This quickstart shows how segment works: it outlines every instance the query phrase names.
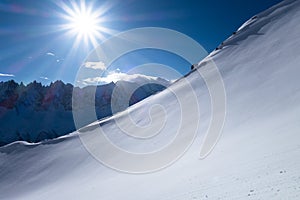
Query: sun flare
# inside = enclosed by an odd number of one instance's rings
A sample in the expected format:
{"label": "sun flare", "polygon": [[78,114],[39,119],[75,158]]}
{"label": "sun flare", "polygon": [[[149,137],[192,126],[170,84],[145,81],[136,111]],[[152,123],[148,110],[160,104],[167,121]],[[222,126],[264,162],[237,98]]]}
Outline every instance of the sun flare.
{"label": "sun flare", "polygon": [[105,32],[105,28],[100,23],[104,20],[103,13],[98,10],[99,11],[94,11],[92,5],[87,5],[86,6],[85,1],[81,1],[80,4],[72,3],[71,6],[63,5],[62,8],[64,9],[65,13],[63,17],[67,22],[67,23],[63,25],[63,29],[67,30],[67,32],[76,37],[76,43],[84,42],[86,44],[91,42],[94,46],[96,44],[98,39],[102,39],[100,38],[103,37],[103,33]]}

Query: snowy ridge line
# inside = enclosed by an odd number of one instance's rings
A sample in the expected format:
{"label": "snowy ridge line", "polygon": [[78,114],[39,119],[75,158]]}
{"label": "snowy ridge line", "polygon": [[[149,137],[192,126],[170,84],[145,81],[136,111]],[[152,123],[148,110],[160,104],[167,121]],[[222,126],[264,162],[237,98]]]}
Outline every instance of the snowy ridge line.
{"label": "snowy ridge line", "polygon": [[260,32],[263,27],[268,24],[272,21],[280,18],[285,12],[297,6],[295,5],[300,3],[300,2],[296,0],[284,0],[284,1],[254,16],[247,21],[235,32],[227,39],[220,44],[211,54],[211,55],[215,55],[216,54],[218,50],[225,48],[230,45],[238,45],[241,41],[246,40],[248,37],[253,36],[257,36],[265,34],[262,32]]}
{"label": "snowy ridge line", "polygon": [[61,136],[56,138],[48,139],[38,142],[34,142],[20,141],[15,141],[11,143],[7,144],[3,146],[0,146],[0,153],[2,150],[6,150],[4,149],[9,148],[17,146],[22,146],[27,147],[25,146],[32,147],[33,147],[41,145],[49,145],[64,141],[70,139],[71,139],[78,136],[78,131],[74,131],[74,132]]}

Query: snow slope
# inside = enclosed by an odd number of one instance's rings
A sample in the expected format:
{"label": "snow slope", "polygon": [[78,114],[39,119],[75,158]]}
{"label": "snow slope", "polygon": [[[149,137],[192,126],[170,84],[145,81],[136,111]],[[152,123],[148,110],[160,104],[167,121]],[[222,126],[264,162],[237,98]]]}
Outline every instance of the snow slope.
{"label": "snow slope", "polygon": [[[209,67],[209,60],[213,59],[223,76],[227,97],[227,114],[222,136],[212,153],[205,159],[199,160],[199,151],[210,117],[210,108],[209,95],[204,82],[195,70],[185,78],[190,81],[194,90],[198,97],[202,116],[197,138],[186,154],[171,166],[155,173],[136,175],[117,172],[98,163],[83,147],[76,132],[55,140],[40,144],[16,143],[0,148],[0,199],[137,199],[173,200],[194,199],[300,199],[300,125],[299,121],[300,105],[300,58],[299,54],[300,50],[300,1],[295,0],[283,2],[256,16],[254,21],[249,21],[240,28],[237,33],[224,42],[219,50],[213,52],[198,66]],[[167,115],[166,123],[160,135],[149,142],[137,142],[132,138],[124,136],[115,124],[114,118],[124,117],[122,113],[105,121],[102,126],[116,144],[131,151],[151,151],[167,143],[177,127],[180,111],[174,95],[166,90],[130,107],[131,116],[139,125],[149,123],[148,109],[152,105],[158,103],[165,107]],[[188,105],[190,92],[182,79],[171,86],[177,93],[186,96],[184,103]],[[183,125],[188,132],[190,123],[195,123],[193,119],[189,119],[188,123]],[[92,136],[96,129],[88,129],[84,134]],[[162,116],[157,116],[160,121]]]}

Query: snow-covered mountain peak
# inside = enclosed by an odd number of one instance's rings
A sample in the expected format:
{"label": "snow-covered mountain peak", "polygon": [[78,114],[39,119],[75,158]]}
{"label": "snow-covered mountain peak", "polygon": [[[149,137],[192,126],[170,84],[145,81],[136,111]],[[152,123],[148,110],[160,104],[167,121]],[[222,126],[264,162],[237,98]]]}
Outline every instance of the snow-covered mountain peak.
{"label": "snow-covered mountain peak", "polygon": [[[38,142],[42,140],[55,138],[69,133],[75,130],[75,126],[73,121],[72,110],[77,112],[84,111],[89,106],[93,107],[97,114],[97,119],[101,119],[112,115],[111,104],[113,91],[118,90],[120,96],[127,96],[131,97],[128,102],[115,108],[116,112],[126,109],[128,105],[132,105],[145,98],[162,90],[171,83],[167,81],[143,78],[142,78],[137,84],[133,79],[131,82],[125,81],[119,81],[97,86],[93,85],[82,88],[74,87],[70,84],[66,84],[61,81],[56,81],[47,86],[43,86],[42,84],[35,81],[27,85],[19,84],[13,81],[0,82],[0,121],[1,125],[0,134],[0,146],[16,141]],[[86,118],[82,125],[86,125],[94,121],[93,119]],[[80,101],[82,106],[77,106]],[[73,106],[72,103],[72,96],[73,98]]]}

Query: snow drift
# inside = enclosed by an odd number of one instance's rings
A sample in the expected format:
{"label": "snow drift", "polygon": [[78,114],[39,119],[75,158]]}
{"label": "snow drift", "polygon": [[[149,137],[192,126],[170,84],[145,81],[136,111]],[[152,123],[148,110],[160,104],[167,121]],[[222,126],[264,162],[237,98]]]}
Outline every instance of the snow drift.
{"label": "snow drift", "polygon": [[[208,65],[211,58],[218,67],[223,77],[227,96],[227,116],[222,136],[212,153],[205,160],[199,160],[199,150],[210,119],[210,109],[209,94],[204,82],[196,71],[186,76],[198,97],[202,115],[197,138],[184,156],[171,166],[159,172],[141,175],[134,175],[117,172],[101,165],[85,150],[78,138],[78,132],[45,143],[37,144],[16,143],[0,148],[0,199],[153,199],[247,199],[300,199],[300,133],[299,117],[300,109],[300,81],[299,77],[300,49],[300,1],[290,0],[281,3],[257,15],[247,22],[233,35],[203,61],[199,63],[199,67]],[[122,132],[115,126],[114,120],[115,116],[104,121],[101,126],[107,131],[108,135],[117,145],[130,151],[151,151],[164,145],[172,135],[178,123],[179,108],[176,104],[176,99],[167,89],[162,92],[146,99],[130,108],[131,116],[137,123],[143,125],[149,122],[148,109],[151,105],[159,104],[164,106],[168,114],[166,124],[160,135],[149,142],[136,143],[133,138],[122,136]],[[190,91],[186,90],[181,79],[171,86],[177,92],[187,96],[185,103],[189,104]],[[188,123],[194,123],[194,119],[190,118]],[[95,130],[87,130],[85,134],[91,133]]]}

